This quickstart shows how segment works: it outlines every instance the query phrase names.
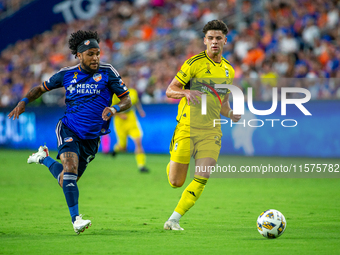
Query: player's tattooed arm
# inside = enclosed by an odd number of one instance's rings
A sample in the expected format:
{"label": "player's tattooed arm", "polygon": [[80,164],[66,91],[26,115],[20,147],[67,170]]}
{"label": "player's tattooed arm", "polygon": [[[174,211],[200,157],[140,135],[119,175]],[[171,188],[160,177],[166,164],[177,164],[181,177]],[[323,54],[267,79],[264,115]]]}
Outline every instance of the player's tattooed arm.
{"label": "player's tattooed arm", "polygon": [[[46,92],[45,88],[41,85],[38,86],[33,88],[26,94],[25,98],[29,99],[28,100],[28,102],[32,102],[38,98],[44,93]],[[18,119],[20,114],[21,115],[24,111],[25,113],[25,108],[26,104],[24,101],[20,101],[14,109],[8,114],[8,118],[12,118],[13,116],[13,120]]]}
{"label": "player's tattooed arm", "polygon": [[128,109],[132,106],[131,99],[129,95],[127,95],[119,99],[121,100],[118,104],[119,108],[120,106],[120,111],[123,111]]}
{"label": "player's tattooed arm", "polygon": [[25,97],[29,99],[29,102],[31,102],[39,98],[42,94],[46,92],[45,88],[41,85],[38,86],[33,88],[27,93]]}
{"label": "player's tattooed arm", "polygon": [[117,109],[120,111],[123,111],[128,109],[132,106],[131,99],[129,95],[125,95],[124,97],[120,98],[121,101],[116,105],[119,107],[115,108],[116,107],[107,107],[103,110],[102,115],[102,119],[106,121],[108,121],[113,116],[117,113]]}

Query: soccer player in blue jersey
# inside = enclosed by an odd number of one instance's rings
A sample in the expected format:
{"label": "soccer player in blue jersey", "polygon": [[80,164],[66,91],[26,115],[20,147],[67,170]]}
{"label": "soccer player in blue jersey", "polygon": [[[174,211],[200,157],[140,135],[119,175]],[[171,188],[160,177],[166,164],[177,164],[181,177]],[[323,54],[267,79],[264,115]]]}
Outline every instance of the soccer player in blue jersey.
{"label": "soccer player in blue jersey", "polygon": [[[117,71],[109,64],[99,62],[100,56],[99,39],[97,32],[80,30],[70,35],[69,46],[71,51],[80,62],[79,64],[72,67],[63,68],[49,79],[38,86],[31,89],[27,94],[9,114],[8,117],[15,119],[25,111],[25,105],[35,100],[40,97],[43,93],[57,88],[64,87],[66,91],[66,104],[67,108],[65,113],[56,126],[56,132],[58,144],[58,152],[57,159],[61,159],[61,163],[49,157],[48,148],[45,146],[40,146],[37,153],[35,153],[29,157],[27,163],[39,163],[48,167],[53,176],[57,179],[59,184],[63,190],[71,216],[74,230],[78,235],[91,225],[91,221],[82,219],[82,215],[79,214],[78,205],[79,189],[78,191],[77,182],[84,172],[88,164],[94,159],[97,152],[100,140],[100,136],[110,132],[109,127],[110,119],[118,112],[123,111],[131,107],[131,101],[128,90]],[[110,108],[112,98],[115,93],[120,100],[119,103]]]}

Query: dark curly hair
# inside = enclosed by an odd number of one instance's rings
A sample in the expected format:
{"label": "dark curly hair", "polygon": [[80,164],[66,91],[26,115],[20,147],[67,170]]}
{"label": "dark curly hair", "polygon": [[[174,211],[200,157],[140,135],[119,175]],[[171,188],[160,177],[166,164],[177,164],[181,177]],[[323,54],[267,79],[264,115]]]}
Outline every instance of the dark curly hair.
{"label": "dark curly hair", "polygon": [[100,40],[96,31],[87,31],[79,30],[76,32],[71,34],[69,40],[69,49],[70,49],[72,54],[75,55],[75,59],[77,56],[77,48],[79,44],[85,40],[90,39],[96,39],[99,44]]}
{"label": "dark curly hair", "polygon": [[214,20],[210,21],[205,25],[203,29],[203,33],[205,34],[210,30],[221,30],[224,35],[227,35],[229,31],[229,30],[226,24],[221,20]]}

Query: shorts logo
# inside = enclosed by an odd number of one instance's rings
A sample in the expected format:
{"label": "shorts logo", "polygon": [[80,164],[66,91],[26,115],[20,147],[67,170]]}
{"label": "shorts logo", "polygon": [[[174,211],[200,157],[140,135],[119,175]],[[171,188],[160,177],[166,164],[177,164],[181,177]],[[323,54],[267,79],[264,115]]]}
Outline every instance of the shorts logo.
{"label": "shorts logo", "polygon": [[71,137],[66,137],[68,138],[64,138],[64,142],[72,142],[73,140],[73,138]]}
{"label": "shorts logo", "polygon": [[90,43],[89,39],[88,41],[87,39],[84,43],[85,45],[89,45]]}
{"label": "shorts logo", "polygon": [[219,136],[215,136],[214,138],[215,140],[215,144],[216,144],[220,146],[221,146],[221,138]]}
{"label": "shorts logo", "polygon": [[177,151],[178,143],[179,142],[176,142],[174,148],[175,153]]}
{"label": "shorts logo", "polygon": [[102,79],[102,75],[100,73],[96,73],[93,75],[93,79],[97,82],[98,82]]}

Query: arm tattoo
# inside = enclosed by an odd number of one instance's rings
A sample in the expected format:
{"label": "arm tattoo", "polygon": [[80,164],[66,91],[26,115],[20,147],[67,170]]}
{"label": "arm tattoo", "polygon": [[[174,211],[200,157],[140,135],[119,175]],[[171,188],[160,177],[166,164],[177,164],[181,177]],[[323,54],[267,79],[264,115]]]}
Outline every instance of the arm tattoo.
{"label": "arm tattoo", "polygon": [[26,95],[25,97],[29,99],[30,103],[31,102],[37,99],[38,98],[44,93],[39,86],[32,88]]}
{"label": "arm tattoo", "polygon": [[125,95],[127,96],[124,96],[118,104],[119,108],[120,106],[121,111],[123,111],[130,108],[132,104],[131,103],[131,99],[129,95]]}

